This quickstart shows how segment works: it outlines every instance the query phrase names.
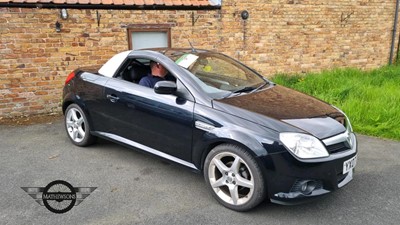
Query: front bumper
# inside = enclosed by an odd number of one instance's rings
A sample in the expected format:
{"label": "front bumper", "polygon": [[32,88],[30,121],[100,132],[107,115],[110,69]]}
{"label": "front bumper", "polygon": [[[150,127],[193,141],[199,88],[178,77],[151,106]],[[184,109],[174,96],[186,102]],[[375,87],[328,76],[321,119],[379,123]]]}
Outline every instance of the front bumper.
{"label": "front bumper", "polygon": [[267,168],[266,177],[269,197],[272,202],[280,204],[297,204],[329,193],[348,184],[353,178],[354,172],[354,168],[343,175],[343,163],[357,155],[357,142],[354,133],[349,133],[349,140],[352,144],[351,148],[341,152],[330,154],[330,156],[325,158],[312,160],[301,160],[297,159],[287,151],[280,153],[267,156]]}

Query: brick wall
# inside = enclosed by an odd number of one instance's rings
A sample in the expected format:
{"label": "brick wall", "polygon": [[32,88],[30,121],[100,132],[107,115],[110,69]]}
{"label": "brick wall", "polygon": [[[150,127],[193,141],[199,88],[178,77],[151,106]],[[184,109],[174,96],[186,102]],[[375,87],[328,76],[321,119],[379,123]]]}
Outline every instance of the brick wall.
{"label": "brick wall", "polygon": [[[334,2],[326,0],[250,0],[248,1],[223,1],[222,10],[204,11],[159,11],[97,10],[102,17],[98,25],[96,10],[67,9],[70,17],[66,20],[60,20],[57,9],[0,8],[0,117],[7,117],[54,112],[60,112],[61,91],[64,81],[69,72],[80,66],[100,65],[117,52],[128,49],[126,24],[172,24],[172,47],[188,47],[188,38],[196,47],[220,51],[244,62],[267,76],[282,72],[289,73],[316,71],[337,67],[355,67],[365,69],[375,68],[387,64],[390,47],[395,5],[395,1],[383,0],[345,0]],[[250,17],[245,21],[240,18],[241,10],[248,10]],[[62,30],[59,34],[54,30],[57,19],[62,25]]]}

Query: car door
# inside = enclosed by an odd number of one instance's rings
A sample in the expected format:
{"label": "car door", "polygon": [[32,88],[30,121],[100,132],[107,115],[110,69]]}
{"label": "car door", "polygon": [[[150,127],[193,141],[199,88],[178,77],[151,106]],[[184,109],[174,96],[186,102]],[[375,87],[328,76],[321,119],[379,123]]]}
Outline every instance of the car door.
{"label": "car door", "polygon": [[126,143],[126,138],[130,145],[143,149],[149,152],[160,151],[169,155],[162,155],[165,157],[172,156],[183,160],[189,162],[191,161],[191,154],[194,102],[172,95],[166,95],[156,94],[153,89],[119,79],[113,78],[108,81],[105,86],[105,95],[108,100],[104,107],[104,115],[107,120],[107,128],[108,132],[122,138]]}

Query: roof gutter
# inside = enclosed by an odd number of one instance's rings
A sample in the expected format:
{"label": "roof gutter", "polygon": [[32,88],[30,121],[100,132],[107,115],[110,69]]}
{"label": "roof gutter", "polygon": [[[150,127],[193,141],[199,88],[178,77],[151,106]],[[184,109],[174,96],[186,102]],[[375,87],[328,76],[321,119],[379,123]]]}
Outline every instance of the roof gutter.
{"label": "roof gutter", "polygon": [[221,5],[216,5],[192,6],[176,5],[172,6],[162,5],[116,5],[94,4],[55,4],[23,3],[5,3],[0,3],[0,7],[21,8],[43,8],[52,9],[54,8],[59,9],[63,8],[70,9],[107,9],[130,10],[217,10],[221,9]]}
{"label": "roof gutter", "polygon": [[394,49],[395,41],[397,30],[398,13],[399,5],[400,0],[396,0],[396,8],[394,21],[393,28],[392,39],[390,53],[389,61],[389,65],[393,64],[392,63]]}

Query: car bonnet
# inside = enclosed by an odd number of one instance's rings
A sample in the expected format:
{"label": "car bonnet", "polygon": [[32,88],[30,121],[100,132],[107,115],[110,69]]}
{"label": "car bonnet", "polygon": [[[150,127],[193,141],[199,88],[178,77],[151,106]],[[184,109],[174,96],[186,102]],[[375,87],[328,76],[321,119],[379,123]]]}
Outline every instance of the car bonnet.
{"label": "car bonnet", "polygon": [[[277,85],[270,88],[259,91],[255,93],[244,94],[234,97],[216,100],[214,102],[214,106],[216,109],[224,111],[228,113],[232,113],[228,106],[233,106],[278,120],[284,122],[308,132],[321,139],[329,137],[345,131],[344,123],[345,117],[341,112],[327,103],[310,96],[282,86]],[[236,114],[236,116],[242,117],[241,116]]]}

